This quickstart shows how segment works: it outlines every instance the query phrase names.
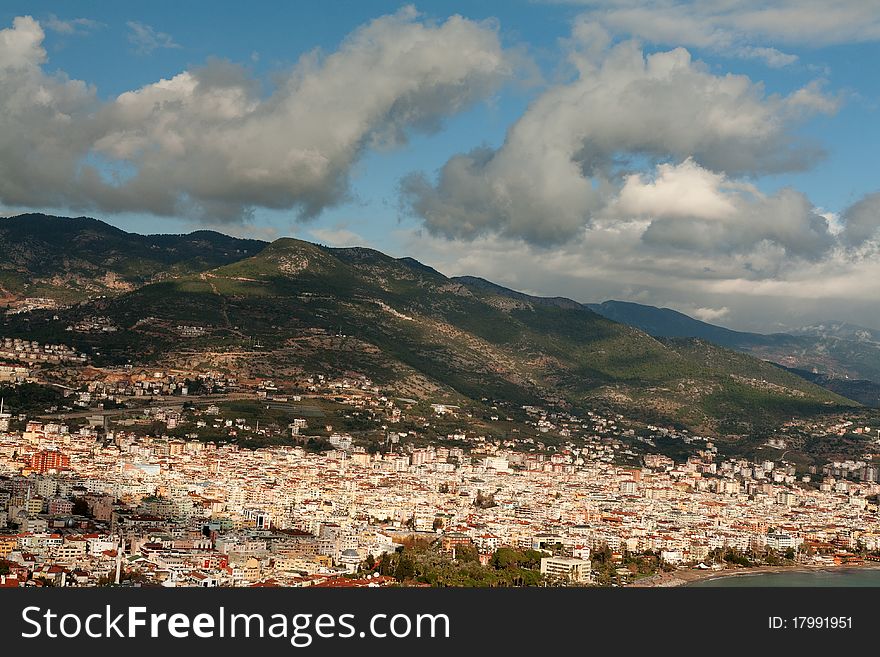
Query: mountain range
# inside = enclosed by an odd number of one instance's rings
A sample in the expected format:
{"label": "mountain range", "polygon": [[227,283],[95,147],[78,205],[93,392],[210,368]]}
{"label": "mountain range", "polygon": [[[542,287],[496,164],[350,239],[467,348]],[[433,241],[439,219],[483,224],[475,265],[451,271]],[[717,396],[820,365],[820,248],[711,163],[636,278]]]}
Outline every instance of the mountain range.
{"label": "mountain range", "polygon": [[51,298],[65,303],[84,300],[100,294],[114,294],[134,289],[149,282],[227,264],[258,253],[267,244],[258,240],[238,239],[212,231],[203,230],[184,235],[140,235],[124,231],[98,220],[86,217],[62,218],[38,214],[25,214],[0,220],[0,301],[7,304],[26,298]]}
{"label": "mountain range", "polygon": [[869,406],[880,406],[880,331],[841,322],[829,322],[800,328],[788,333],[762,334],[736,331],[703,322],[671,309],[620,301],[608,301],[601,303],[586,304],[588,308],[607,318],[638,328],[655,337],[693,337],[702,339],[776,363],[805,378]]}
{"label": "mountain range", "polygon": [[[615,411],[648,423],[665,423],[713,435],[746,436],[766,433],[787,420],[855,408],[856,403],[778,366],[745,353],[739,343],[700,336],[663,335],[657,326],[648,331],[604,314],[571,299],[530,296],[475,277],[450,278],[410,258],[395,258],[368,248],[332,248],[284,237],[269,244],[202,231],[182,236],[138,236],[93,220],[30,215],[0,220],[0,245],[20,251],[2,272],[9,305],[26,295],[56,296],[66,307],[3,315],[2,335],[69,344],[89,354],[94,365],[148,364],[171,368],[210,368],[230,371],[240,378],[264,377],[278,380],[307,373],[362,374],[403,396],[457,403],[522,405],[547,404],[584,412],[593,409]],[[125,282],[122,286],[106,285],[108,277]]]}

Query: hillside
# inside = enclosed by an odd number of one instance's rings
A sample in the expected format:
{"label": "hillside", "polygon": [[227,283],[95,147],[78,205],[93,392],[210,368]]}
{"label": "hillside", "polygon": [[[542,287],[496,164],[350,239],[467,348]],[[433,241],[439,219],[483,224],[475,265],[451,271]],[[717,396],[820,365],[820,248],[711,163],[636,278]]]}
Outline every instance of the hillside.
{"label": "hillside", "polygon": [[[232,369],[241,376],[262,376],[278,380],[301,372],[360,373],[393,387],[403,396],[438,400],[500,400],[513,405],[549,403],[582,410],[597,408],[615,409],[648,422],[670,422],[703,432],[742,434],[765,430],[787,419],[850,407],[853,403],[767,363],[696,340],[658,340],[635,328],[609,320],[570,300],[532,297],[474,278],[451,279],[409,258],[396,259],[366,248],[332,249],[293,239],[281,239],[266,247],[258,255],[205,271],[147,285],[114,298],[96,299],[64,311],[57,322],[39,313],[6,318],[6,333],[75,343],[101,363],[147,362]],[[105,317],[121,329],[113,334],[65,332],[63,327],[94,315]],[[183,326],[194,327],[185,338],[180,334]]]}
{"label": "hillside", "polygon": [[47,298],[63,303],[78,301],[100,294],[119,294],[158,279],[209,269],[256,254],[265,246],[265,242],[234,238],[211,231],[199,231],[184,235],[155,235],[145,236],[126,232],[100,221],[86,217],[66,218],[37,214],[28,214],[0,219],[0,248],[5,256],[0,263],[0,303],[14,306],[24,298]]}
{"label": "hillside", "polygon": [[590,309],[610,319],[636,327],[656,337],[696,337],[776,363],[799,373],[810,373],[808,380],[820,382],[823,386],[838,392],[845,390],[861,390],[859,400],[873,398],[873,392],[864,397],[864,385],[854,386],[847,384],[847,380],[862,380],[880,385],[880,340],[876,331],[843,323],[833,322],[804,328],[790,334],[778,333],[768,335],[736,331],[706,323],[670,309],[619,301],[607,301],[600,304],[586,304]]}
{"label": "hillside", "polygon": [[591,310],[607,318],[636,327],[655,337],[689,337],[700,338],[724,346],[738,348],[748,345],[766,345],[792,338],[784,334],[768,335],[736,331],[698,320],[680,312],[667,308],[662,308],[631,302],[610,300],[602,303],[584,304]]}
{"label": "hillside", "polygon": [[865,406],[873,408],[880,408],[880,384],[865,379],[849,379],[830,377],[826,375],[814,373],[810,371],[800,370],[792,368],[785,369],[805,379]]}

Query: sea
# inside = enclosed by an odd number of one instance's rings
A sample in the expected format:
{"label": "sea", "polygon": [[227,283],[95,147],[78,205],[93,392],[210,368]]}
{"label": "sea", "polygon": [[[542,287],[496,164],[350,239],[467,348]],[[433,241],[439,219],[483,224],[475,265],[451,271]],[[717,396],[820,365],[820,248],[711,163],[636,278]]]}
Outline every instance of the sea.
{"label": "sea", "polygon": [[693,587],[880,587],[880,569],[870,568],[838,568],[826,570],[778,572],[734,575],[696,581],[686,586]]}

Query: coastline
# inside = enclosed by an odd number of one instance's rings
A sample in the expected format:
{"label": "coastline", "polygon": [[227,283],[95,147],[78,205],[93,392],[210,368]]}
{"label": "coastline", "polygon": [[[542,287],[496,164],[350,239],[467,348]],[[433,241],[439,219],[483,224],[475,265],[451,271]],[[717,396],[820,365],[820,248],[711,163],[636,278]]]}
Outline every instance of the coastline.
{"label": "coastline", "polygon": [[662,588],[686,586],[694,582],[733,577],[740,577],[771,573],[788,573],[837,572],[843,570],[880,570],[880,564],[870,563],[871,564],[831,566],[823,564],[811,565],[800,564],[793,566],[759,566],[751,568],[730,568],[719,570],[682,569],[667,573],[660,573],[637,581],[627,585],[628,588]]}

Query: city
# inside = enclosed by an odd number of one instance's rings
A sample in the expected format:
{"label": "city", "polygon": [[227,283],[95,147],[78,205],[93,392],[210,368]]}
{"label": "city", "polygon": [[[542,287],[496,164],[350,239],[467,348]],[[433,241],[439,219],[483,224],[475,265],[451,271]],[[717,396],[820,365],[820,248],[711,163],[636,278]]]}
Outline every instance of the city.
{"label": "city", "polygon": [[683,655],[743,644],[757,653],[836,652],[876,644],[872,597],[880,585],[880,80],[880,15],[876,0],[421,0],[60,2],[8,0],[0,5],[0,617],[9,654],[92,649],[175,654],[223,647],[251,652],[373,650],[411,656],[482,650],[535,654],[566,644],[653,653],[671,641]]}
{"label": "city", "polygon": [[[497,406],[491,418],[507,425],[506,436],[478,433],[481,423],[466,408],[391,397],[365,377],[334,380],[319,374],[303,378],[288,392],[267,381],[240,382],[214,373],[132,371],[107,370],[64,398],[69,410],[43,422],[6,406],[0,417],[0,506],[0,584],[4,586],[159,585],[169,587],[260,586],[354,586],[425,585],[430,574],[382,569],[382,558],[418,544],[449,563],[473,561],[490,570],[502,554],[532,554],[531,565],[542,585],[677,585],[698,574],[757,564],[828,567],[865,563],[880,553],[879,474],[869,451],[861,460],[834,461],[803,471],[784,459],[787,435],[783,430],[768,441],[777,460],[722,457],[711,439],[649,424],[636,431],[622,415],[574,414],[526,405],[516,422]],[[869,450],[880,426],[864,426],[842,417],[830,424],[786,428],[818,434],[861,437]],[[284,426],[229,416],[228,406],[281,410],[293,420]],[[650,450],[656,441],[672,439],[692,448],[694,454],[678,461]],[[338,432],[331,423],[349,423],[374,421],[375,431]],[[454,430],[429,444],[419,438],[432,426]],[[283,444],[245,449],[234,442],[245,437]],[[126,399],[143,403],[123,412]],[[188,394],[195,380],[203,395]],[[381,436],[379,442],[364,442],[363,435]],[[320,408],[336,408],[334,420]]]}

